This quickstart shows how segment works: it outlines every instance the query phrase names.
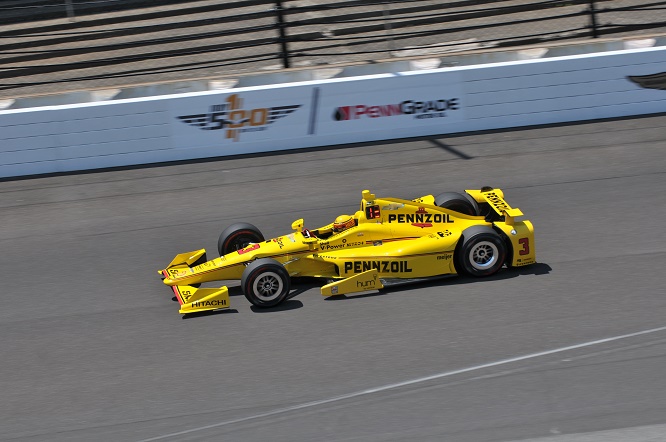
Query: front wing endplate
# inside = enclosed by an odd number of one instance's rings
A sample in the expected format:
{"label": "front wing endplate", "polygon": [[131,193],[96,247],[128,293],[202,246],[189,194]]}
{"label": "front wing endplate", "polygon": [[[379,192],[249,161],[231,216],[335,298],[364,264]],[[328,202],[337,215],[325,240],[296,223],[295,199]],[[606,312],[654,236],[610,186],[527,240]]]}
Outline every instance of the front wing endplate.
{"label": "front wing endplate", "polygon": [[224,309],[230,309],[228,288],[224,286],[220,288],[198,288],[191,286],[172,286],[176,298],[181,306],[179,313],[183,314]]}

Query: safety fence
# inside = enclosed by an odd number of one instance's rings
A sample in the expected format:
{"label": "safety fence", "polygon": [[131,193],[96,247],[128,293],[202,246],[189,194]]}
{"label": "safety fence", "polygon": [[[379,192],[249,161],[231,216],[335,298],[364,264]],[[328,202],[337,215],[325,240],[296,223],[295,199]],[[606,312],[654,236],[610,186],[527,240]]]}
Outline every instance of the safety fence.
{"label": "safety fence", "polygon": [[624,0],[517,1],[513,0],[470,1],[406,0],[363,1],[353,0],[287,0],[277,1],[167,0],[158,2],[131,0],[0,0],[0,98],[138,83],[169,81],[185,78],[222,76],[268,69],[355,62],[471,50],[581,39],[666,32],[666,1]]}

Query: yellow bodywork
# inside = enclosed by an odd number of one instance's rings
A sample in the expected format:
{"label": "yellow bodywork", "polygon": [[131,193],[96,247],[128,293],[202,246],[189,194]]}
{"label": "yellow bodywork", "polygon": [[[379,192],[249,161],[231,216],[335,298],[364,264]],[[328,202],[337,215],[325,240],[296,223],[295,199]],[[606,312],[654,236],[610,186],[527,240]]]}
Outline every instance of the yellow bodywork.
{"label": "yellow bodywork", "polygon": [[378,277],[379,273],[377,269],[372,269],[335,282],[324,285],[321,289],[321,294],[326,297],[335,295],[376,290],[378,290],[384,287],[381,281]]}
{"label": "yellow bodywork", "polygon": [[272,258],[283,265],[290,277],[320,277],[335,281],[322,287],[321,294],[327,296],[381,289],[385,280],[413,280],[457,273],[455,261],[457,247],[465,229],[475,226],[486,226],[501,234],[507,246],[506,266],[521,266],[535,263],[534,230],[530,221],[515,219],[523,215],[521,211],[508,205],[501,190],[486,188],[465,191],[480,204],[490,208],[496,215],[472,216],[436,206],[434,195],[428,195],[412,200],[392,198],[378,198],[367,190],[363,191],[360,208],[353,215],[357,225],[340,233],[332,233],[332,224],[308,231],[304,229],[303,219],[292,223],[292,233],[249,245],[245,248],[208,261],[203,249],[177,255],[165,269],[159,271],[166,285],[172,286],[181,307],[180,312],[185,313],[229,308],[228,288],[198,288],[194,286],[213,281],[240,280],[248,263],[260,258]]}

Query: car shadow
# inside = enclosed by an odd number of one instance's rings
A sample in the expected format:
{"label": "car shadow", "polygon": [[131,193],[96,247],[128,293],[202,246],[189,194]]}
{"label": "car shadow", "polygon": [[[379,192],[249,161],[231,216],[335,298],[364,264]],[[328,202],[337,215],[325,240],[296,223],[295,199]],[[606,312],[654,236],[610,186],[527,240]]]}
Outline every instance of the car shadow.
{"label": "car shadow", "polygon": [[[389,286],[377,291],[346,295],[337,295],[324,298],[325,301],[334,301],[369,298],[391,293],[397,293],[409,290],[419,286],[438,287],[466,284],[471,284],[488,281],[495,281],[511,279],[521,276],[536,276],[548,274],[553,270],[551,266],[545,263],[536,263],[528,266],[504,269],[490,277],[479,278],[457,275],[444,275],[440,277],[416,282],[407,282]],[[249,306],[253,313],[264,313],[280,312],[301,309],[305,304],[294,298],[312,289],[318,289],[322,287],[322,280],[317,278],[292,278],[292,289],[285,301],[277,306],[268,308],[261,308],[253,305]],[[184,314],[182,319],[232,313],[239,313],[234,309],[228,309]],[[228,287],[230,297],[244,296],[239,286]]]}
{"label": "car shadow", "polygon": [[494,281],[512,279],[521,276],[538,276],[548,274],[553,270],[550,265],[543,263],[536,263],[528,266],[520,267],[506,268],[489,277],[477,278],[464,275],[458,275],[458,277],[449,279],[447,285],[469,284],[487,281]]}
{"label": "car shadow", "polygon": [[256,313],[265,313],[285,311],[298,309],[303,307],[303,303],[301,301],[292,299],[313,288],[321,288],[321,280],[313,278],[292,278],[291,284],[292,288],[286,300],[277,306],[269,308],[261,308],[253,305],[249,308]]}
{"label": "car shadow", "polygon": [[231,287],[227,286],[228,290],[228,293],[230,297],[244,296],[240,286]]}
{"label": "car shadow", "polygon": [[303,307],[302,301],[289,299],[285,301],[274,307],[267,308],[263,308],[252,305],[250,307],[251,311],[255,313],[263,313],[261,314],[286,311],[299,309]]}
{"label": "car shadow", "polygon": [[201,312],[187,313],[182,315],[182,320],[198,318],[209,316],[213,316],[225,314],[229,314],[240,313],[235,309],[220,309],[222,310],[205,311]]}

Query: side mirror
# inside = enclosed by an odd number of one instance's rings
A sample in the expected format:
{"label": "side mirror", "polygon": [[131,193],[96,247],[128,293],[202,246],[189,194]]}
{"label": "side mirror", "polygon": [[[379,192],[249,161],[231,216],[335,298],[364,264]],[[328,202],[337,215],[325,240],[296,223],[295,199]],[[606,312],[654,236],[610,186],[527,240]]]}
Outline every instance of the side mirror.
{"label": "side mirror", "polygon": [[308,245],[311,250],[315,249],[318,242],[317,238],[304,238],[302,243]]}
{"label": "side mirror", "polygon": [[291,226],[292,229],[297,232],[301,232],[303,228],[304,224],[304,220],[302,218],[293,222]]}

